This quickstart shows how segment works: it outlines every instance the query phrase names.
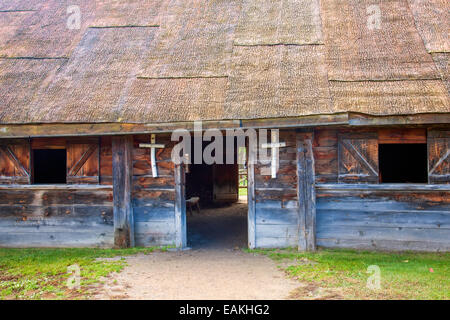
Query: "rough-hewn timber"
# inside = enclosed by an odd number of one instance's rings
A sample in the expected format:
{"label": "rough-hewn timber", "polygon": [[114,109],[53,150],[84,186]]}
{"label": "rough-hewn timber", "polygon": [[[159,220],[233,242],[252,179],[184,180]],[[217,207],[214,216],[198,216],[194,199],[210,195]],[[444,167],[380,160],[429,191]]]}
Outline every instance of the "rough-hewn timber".
{"label": "rough-hewn timber", "polygon": [[123,248],[132,247],[135,245],[134,224],[133,210],[131,200],[132,176],[132,154],[133,140],[132,136],[117,136],[112,138],[112,150],[113,156],[112,161],[113,183],[114,213],[114,243],[116,247]]}
{"label": "rough-hewn timber", "polygon": [[392,250],[450,251],[450,186],[405,185],[364,185],[324,184],[317,186],[317,244],[325,247]]}
{"label": "rough-hewn timber", "polygon": [[65,185],[11,185],[7,186],[1,185],[0,190],[0,247],[111,247],[114,241],[113,214],[113,201],[112,188],[107,186]]}

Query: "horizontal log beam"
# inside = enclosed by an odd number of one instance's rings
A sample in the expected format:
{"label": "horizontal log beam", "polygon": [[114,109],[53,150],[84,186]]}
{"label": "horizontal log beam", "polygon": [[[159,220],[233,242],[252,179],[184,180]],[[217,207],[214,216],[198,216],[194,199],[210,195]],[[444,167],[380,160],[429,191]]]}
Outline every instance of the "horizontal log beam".
{"label": "horizontal log beam", "polygon": [[316,189],[321,190],[344,190],[367,191],[373,190],[386,191],[450,191],[450,185],[436,185],[416,184],[412,184],[406,183],[404,184],[316,184]]}
{"label": "horizontal log beam", "polygon": [[[227,120],[215,120],[203,121],[202,125],[204,129],[212,128],[216,129],[239,128],[288,128],[339,125],[362,126],[372,125],[377,126],[389,125],[446,124],[450,123],[450,113],[434,114],[436,113],[409,115],[381,116],[375,116],[350,112],[336,114],[303,116],[299,117],[255,119]],[[194,122],[188,122],[156,123],[54,123],[20,124],[0,124],[0,138],[56,137],[69,136],[84,136],[130,134],[141,134],[171,132],[176,129],[181,129],[194,130]]]}

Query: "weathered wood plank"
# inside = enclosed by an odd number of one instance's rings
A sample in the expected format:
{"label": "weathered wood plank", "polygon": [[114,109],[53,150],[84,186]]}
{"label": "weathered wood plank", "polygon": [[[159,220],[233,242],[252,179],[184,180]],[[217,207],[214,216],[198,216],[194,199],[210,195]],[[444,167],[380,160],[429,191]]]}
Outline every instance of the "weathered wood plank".
{"label": "weathered wood plank", "polygon": [[66,147],[67,139],[63,137],[55,137],[53,138],[35,138],[31,139],[31,148],[34,149],[65,149]]}
{"label": "weathered wood plank", "polygon": [[5,205],[0,206],[0,219],[4,219],[10,217],[20,218],[35,217],[63,217],[69,220],[76,217],[89,217],[93,215],[101,215],[108,218],[113,218],[112,206],[95,206],[79,204],[77,205],[54,205],[50,206],[34,205],[26,205]]}
{"label": "weathered wood plank", "polygon": [[173,189],[158,189],[160,190],[152,189],[144,189],[137,191],[133,191],[132,194],[133,201],[137,203],[139,200],[145,201],[145,199],[158,199],[162,201],[175,201],[175,188]]}
{"label": "weathered wood plank", "polygon": [[403,183],[401,184],[380,184],[376,185],[362,184],[317,184],[315,189],[322,191],[330,191],[334,190],[338,191],[343,190],[351,190],[359,192],[362,191],[406,191],[404,192],[413,191],[450,191],[450,186],[444,185],[437,185],[415,184],[411,184]]}
{"label": "weathered wood plank", "polygon": [[285,202],[289,201],[293,201],[297,200],[297,192],[295,188],[255,188],[255,200],[256,202],[260,202],[276,200]]}
{"label": "weathered wood plank", "polygon": [[175,244],[177,248],[183,248],[187,246],[187,237],[186,214],[186,209],[185,186],[185,178],[184,165],[180,164],[175,166],[175,230],[176,234],[175,240]]}
{"label": "weathered wood plank", "polygon": [[395,195],[391,197],[382,197],[384,196],[376,197],[372,195],[370,196],[373,198],[345,196],[324,197],[321,195],[317,201],[317,210],[345,210],[349,212],[356,211],[385,212],[390,212],[415,211],[420,212],[424,211],[431,212],[449,211],[449,205],[447,204],[437,202],[415,201],[401,201],[393,199]]}
{"label": "weathered wood plank", "polygon": [[[250,150],[248,157],[247,188],[248,213],[247,231],[248,233],[248,246],[251,250],[257,247],[256,239],[256,202],[255,179],[255,154]],[[249,148],[246,149],[249,150]]]}
{"label": "weathered wood plank", "polygon": [[98,246],[105,247],[112,247],[113,227],[112,191],[111,187],[88,186],[44,185],[0,186],[0,234],[0,246],[7,247],[79,247],[83,246],[94,247]]}
{"label": "weathered wood plank", "polygon": [[54,218],[30,217],[28,220],[6,219],[2,219],[0,223],[0,232],[4,233],[17,232],[21,232],[36,233],[48,231],[66,232],[68,233],[80,231],[85,232],[91,230],[94,232],[105,230],[109,232],[112,231],[113,224],[112,219],[108,221],[105,221],[100,217],[78,218],[64,218],[60,217]]}
{"label": "weathered wood plank", "polygon": [[297,226],[298,220],[298,208],[261,208],[259,203],[256,203],[256,224],[271,224],[288,225],[292,225]]}
{"label": "weathered wood plank", "polygon": [[298,213],[298,249],[301,250],[316,251],[316,207],[315,184],[314,157],[311,139],[304,139],[304,135],[300,134],[297,141],[297,172],[298,186],[297,190],[299,206]]}
{"label": "weathered wood plank", "polygon": [[[151,163],[149,160],[147,161],[139,160],[135,160],[133,163],[133,175],[136,176],[151,176],[152,178]],[[174,175],[174,163],[171,161],[157,161],[158,172],[158,176],[161,177],[173,177]]]}
{"label": "weathered wood plank", "polygon": [[365,249],[398,250],[445,251],[450,247],[450,190],[449,186],[413,185],[401,185],[397,184],[389,185],[340,185],[317,185],[317,234],[318,244],[327,247],[358,248]]}
{"label": "weathered wood plank", "polygon": [[133,138],[130,136],[114,136],[112,140],[112,150],[113,156],[112,160],[113,170],[113,191],[114,213],[114,240],[115,246],[122,248],[133,247],[135,242],[134,239],[134,229],[133,210],[131,200],[132,178],[132,155]]}
{"label": "weathered wood plank", "polygon": [[383,116],[376,116],[364,114],[352,113],[348,113],[348,121],[349,125],[354,126],[377,126],[396,125],[419,124],[446,124],[450,123],[450,114],[438,113],[440,114],[425,114],[405,115]]}
{"label": "weathered wood plank", "polygon": [[134,207],[134,217],[135,223],[140,222],[161,221],[159,222],[170,221],[174,222],[174,218],[175,210],[174,205],[170,207],[153,207],[149,206],[143,207]]}
{"label": "weathered wood plank", "polygon": [[112,225],[109,230],[98,232],[98,230],[89,230],[84,231],[69,229],[69,228],[63,231],[51,232],[42,231],[35,233],[12,231],[8,233],[0,233],[0,247],[22,248],[27,247],[58,247],[62,248],[69,247],[112,247],[114,238]]}
{"label": "weathered wood plank", "polygon": [[18,170],[17,174],[20,176],[30,177],[29,166],[28,162],[27,164],[26,162],[26,167],[22,164],[13,151],[9,146],[0,146],[0,149],[14,165],[17,170]]}
{"label": "weathered wood plank", "polygon": [[174,242],[176,233],[174,219],[169,220],[171,221],[157,221],[135,222],[135,233],[143,235],[151,235],[155,236],[159,235],[162,237],[172,236],[172,239]]}
{"label": "weathered wood plank", "polygon": [[286,237],[258,237],[256,240],[256,246],[259,248],[280,248],[293,247],[298,245],[296,237],[284,238]]}
{"label": "weathered wood plank", "polygon": [[[96,144],[91,144],[86,146],[86,150],[83,150],[84,144],[71,144],[70,146],[74,149],[81,149],[82,153],[80,158],[74,158],[73,164],[69,162],[68,165],[68,175],[71,176],[77,176],[78,173],[81,169],[86,163],[87,161],[94,153],[96,150],[98,153],[98,145]],[[96,168],[97,169],[96,171],[98,175],[98,168]],[[67,156],[70,158],[70,155]]]}
{"label": "weathered wood plank", "polygon": [[429,160],[428,167],[428,173],[429,183],[450,184],[450,130],[430,130],[428,133],[428,156]]}
{"label": "weathered wood plank", "polygon": [[442,252],[446,252],[450,251],[450,243],[446,242],[434,242],[412,241],[381,240],[367,240],[333,239],[324,239],[318,238],[317,240],[318,246],[332,248],[346,248],[366,250],[398,251],[421,251]]}
{"label": "weathered wood plank", "polygon": [[378,212],[370,211],[361,211],[357,210],[353,211],[342,209],[333,209],[321,210],[317,209],[317,223],[322,225],[326,224],[336,226],[360,226],[383,227],[402,227],[425,228],[434,229],[438,228],[443,229],[450,229],[450,211],[443,212],[421,211],[382,211]]}
{"label": "weathered wood plank", "polygon": [[159,246],[163,246],[174,245],[175,241],[174,240],[175,236],[171,234],[166,234],[164,235],[152,233],[140,233],[135,235],[136,239],[136,245],[142,247]]}
{"label": "weathered wood plank", "polygon": [[432,230],[430,228],[396,227],[384,227],[362,226],[338,226],[325,224],[327,225],[318,225],[317,232],[317,238],[328,239],[354,239],[377,240],[415,241],[421,241],[426,242],[431,241],[446,242],[450,237],[450,229],[442,229],[436,228]]}
{"label": "weathered wood plank", "polygon": [[285,187],[290,188],[296,188],[297,182],[296,176],[291,174],[289,175],[277,174],[276,178],[272,178],[271,176],[266,176],[256,175],[255,179],[255,183],[258,189],[259,188],[281,188]]}
{"label": "weathered wood plank", "polygon": [[269,224],[256,224],[256,235],[257,233],[256,239],[257,243],[259,238],[293,238],[298,239],[298,231],[296,225],[291,225]]}
{"label": "weathered wood plank", "polygon": [[345,183],[379,183],[378,151],[378,137],[376,132],[359,132],[341,132],[338,137],[338,181]]}
{"label": "weathered wood plank", "polygon": [[133,189],[135,190],[146,189],[174,189],[175,187],[175,181],[174,177],[163,177],[159,176],[155,178],[154,177],[144,176],[134,176],[133,179]]}
{"label": "weathered wood plank", "polygon": [[66,180],[68,184],[98,184],[100,183],[100,179],[99,176],[67,176]]}
{"label": "weathered wood plank", "polygon": [[175,204],[175,202],[171,200],[165,200],[158,197],[159,198],[148,198],[144,197],[146,198],[136,198],[132,199],[133,206],[134,208],[145,207],[151,207],[155,208],[162,207],[167,207],[174,208]]}
{"label": "weathered wood plank", "polygon": [[380,144],[397,144],[418,143],[427,143],[427,136],[426,129],[420,128],[384,128],[378,130],[378,139]]}

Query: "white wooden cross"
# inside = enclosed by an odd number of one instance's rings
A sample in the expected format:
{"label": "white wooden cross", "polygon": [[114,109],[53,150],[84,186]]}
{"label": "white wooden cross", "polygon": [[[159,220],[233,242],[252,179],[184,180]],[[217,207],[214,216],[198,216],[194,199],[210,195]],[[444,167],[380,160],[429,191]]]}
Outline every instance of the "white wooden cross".
{"label": "white wooden cross", "polygon": [[277,130],[271,130],[271,143],[263,143],[261,147],[266,149],[271,148],[271,176],[272,178],[276,178],[276,173],[278,168],[279,160],[279,148],[283,147],[287,147],[285,142],[279,142],[279,131]]}
{"label": "white wooden cross", "polygon": [[158,177],[157,167],[156,162],[156,149],[159,148],[165,148],[165,144],[156,144],[156,136],[155,134],[151,134],[151,142],[150,144],[146,143],[140,143],[139,146],[141,148],[151,148],[151,160],[152,176],[154,177]]}

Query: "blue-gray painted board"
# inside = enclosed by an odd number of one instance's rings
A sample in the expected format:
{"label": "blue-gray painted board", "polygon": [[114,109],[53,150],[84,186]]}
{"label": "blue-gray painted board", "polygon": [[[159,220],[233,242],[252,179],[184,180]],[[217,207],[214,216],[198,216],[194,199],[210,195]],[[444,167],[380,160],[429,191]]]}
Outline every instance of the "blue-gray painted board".
{"label": "blue-gray painted board", "polygon": [[167,221],[174,221],[174,217],[175,213],[174,207],[134,207],[134,214],[135,222],[139,222],[160,221],[160,222]]}
{"label": "blue-gray painted board", "polygon": [[383,227],[406,227],[440,229],[450,229],[450,212],[441,211],[364,211],[341,209],[331,209],[327,210],[317,210],[317,222],[322,225],[345,226],[360,226]]}
{"label": "blue-gray painted board", "polygon": [[404,189],[399,185],[356,186],[340,185],[328,185],[324,186],[318,186],[317,211],[317,242],[320,246],[365,249],[394,250],[447,251],[450,247],[450,208],[449,201],[450,191],[442,187],[418,185],[405,185]]}

